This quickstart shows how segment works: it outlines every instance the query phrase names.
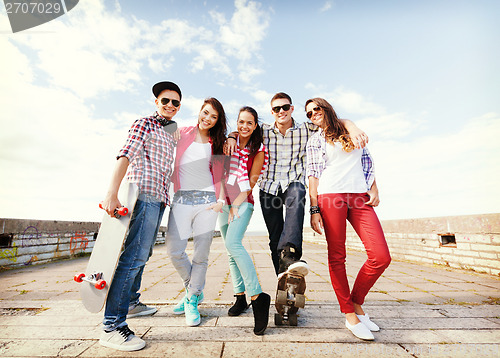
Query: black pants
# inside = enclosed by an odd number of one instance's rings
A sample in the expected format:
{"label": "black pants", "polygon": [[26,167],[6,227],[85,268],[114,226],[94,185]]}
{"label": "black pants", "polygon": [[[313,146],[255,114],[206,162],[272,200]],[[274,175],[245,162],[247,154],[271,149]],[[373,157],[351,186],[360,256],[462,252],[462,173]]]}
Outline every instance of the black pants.
{"label": "black pants", "polygon": [[[279,268],[279,251],[283,249],[287,244],[293,244],[297,251],[297,259],[301,258],[302,252],[303,231],[305,200],[306,189],[300,182],[292,182],[284,193],[280,189],[276,195],[269,194],[261,190],[259,195],[262,212],[269,235],[271,255],[276,274],[278,274]],[[284,206],[286,208],[285,217],[283,213]]]}

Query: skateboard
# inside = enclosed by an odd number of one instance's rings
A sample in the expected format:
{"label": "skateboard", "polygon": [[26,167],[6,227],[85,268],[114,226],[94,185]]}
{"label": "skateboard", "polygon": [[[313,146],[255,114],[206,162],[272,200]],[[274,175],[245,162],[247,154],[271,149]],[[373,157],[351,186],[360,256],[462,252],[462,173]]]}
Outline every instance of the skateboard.
{"label": "skateboard", "polygon": [[119,259],[130,222],[133,210],[138,196],[138,188],[136,184],[130,183],[124,183],[121,187],[119,193],[119,200],[124,207],[115,210],[115,217],[111,217],[105,212],[85,273],[79,273],[74,276],[74,280],[81,283],[80,294],[84,306],[89,312],[96,313],[101,311],[105,304],[110,285],[112,281]]}
{"label": "skateboard", "polygon": [[305,297],[304,293],[306,288],[306,284],[304,275],[293,272],[285,272],[279,277],[276,296],[275,305],[277,312],[275,315],[275,325],[280,326],[286,324],[293,326],[297,326],[297,312],[299,308],[303,308],[305,305]]}

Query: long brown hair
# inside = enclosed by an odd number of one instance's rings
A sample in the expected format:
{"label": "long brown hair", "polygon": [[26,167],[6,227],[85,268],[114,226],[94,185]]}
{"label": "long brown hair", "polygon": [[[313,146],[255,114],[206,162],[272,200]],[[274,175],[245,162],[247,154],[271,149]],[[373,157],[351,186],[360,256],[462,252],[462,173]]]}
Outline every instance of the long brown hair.
{"label": "long brown hair", "polygon": [[322,108],[324,115],[322,127],[325,138],[328,142],[333,144],[334,141],[340,141],[343,151],[349,152],[354,149],[354,145],[350,137],[348,132],[343,123],[339,120],[335,111],[329,102],[322,98],[313,98],[306,101],[305,108],[311,102]]}
{"label": "long brown hair", "polygon": [[227,125],[226,124],[227,121],[224,109],[221,103],[214,97],[210,97],[205,99],[200,111],[208,104],[212,106],[214,110],[218,112],[218,117],[216,123],[213,127],[209,129],[209,136],[212,142],[212,155],[223,155],[223,147],[226,140]]}

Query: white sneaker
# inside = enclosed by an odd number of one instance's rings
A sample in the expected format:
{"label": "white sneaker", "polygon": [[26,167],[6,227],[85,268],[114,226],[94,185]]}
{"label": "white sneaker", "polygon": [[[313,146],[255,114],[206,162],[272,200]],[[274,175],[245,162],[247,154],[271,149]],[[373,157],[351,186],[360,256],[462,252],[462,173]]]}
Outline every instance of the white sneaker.
{"label": "white sneaker", "polygon": [[123,351],[135,351],[144,348],[146,344],[144,340],[134,335],[134,332],[130,330],[128,326],[123,326],[109,332],[103,331],[100,338],[99,343],[104,346],[115,349]]}
{"label": "white sneaker", "polygon": [[371,321],[369,316],[366,314],[364,315],[357,315],[358,319],[369,329],[373,332],[377,332],[380,331],[380,327],[372,321]]}
{"label": "white sneaker", "polygon": [[364,340],[374,340],[374,337],[370,330],[361,322],[360,322],[355,325],[350,324],[346,319],[345,325],[346,327],[347,328],[357,337]]}
{"label": "white sneaker", "polygon": [[289,266],[287,270],[287,272],[294,274],[298,274],[304,276],[306,276],[307,275],[309,271],[309,267],[307,263],[304,261],[297,261]]}

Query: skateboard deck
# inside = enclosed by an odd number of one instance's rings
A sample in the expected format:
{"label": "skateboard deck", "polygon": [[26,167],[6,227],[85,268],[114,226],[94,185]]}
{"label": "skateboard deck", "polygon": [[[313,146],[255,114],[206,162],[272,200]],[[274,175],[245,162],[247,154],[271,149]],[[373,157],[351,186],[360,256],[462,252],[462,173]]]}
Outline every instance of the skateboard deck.
{"label": "skateboard deck", "polygon": [[120,203],[124,206],[115,212],[115,217],[111,217],[105,212],[85,273],[77,274],[74,278],[76,282],[81,282],[80,295],[84,306],[89,312],[96,313],[101,311],[105,304],[110,285],[112,281],[118,263],[122,248],[130,223],[132,214],[138,195],[138,188],[136,184],[132,183],[125,183],[120,187],[119,196]]}
{"label": "skateboard deck", "polygon": [[279,278],[278,283],[275,304],[277,312],[275,315],[275,325],[280,326],[286,324],[293,326],[297,326],[297,312],[299,308],[303,308],[305,305],[305,297],[304,293],[306,288],[306,284],[304,275],[292,272],[286,272]]}

